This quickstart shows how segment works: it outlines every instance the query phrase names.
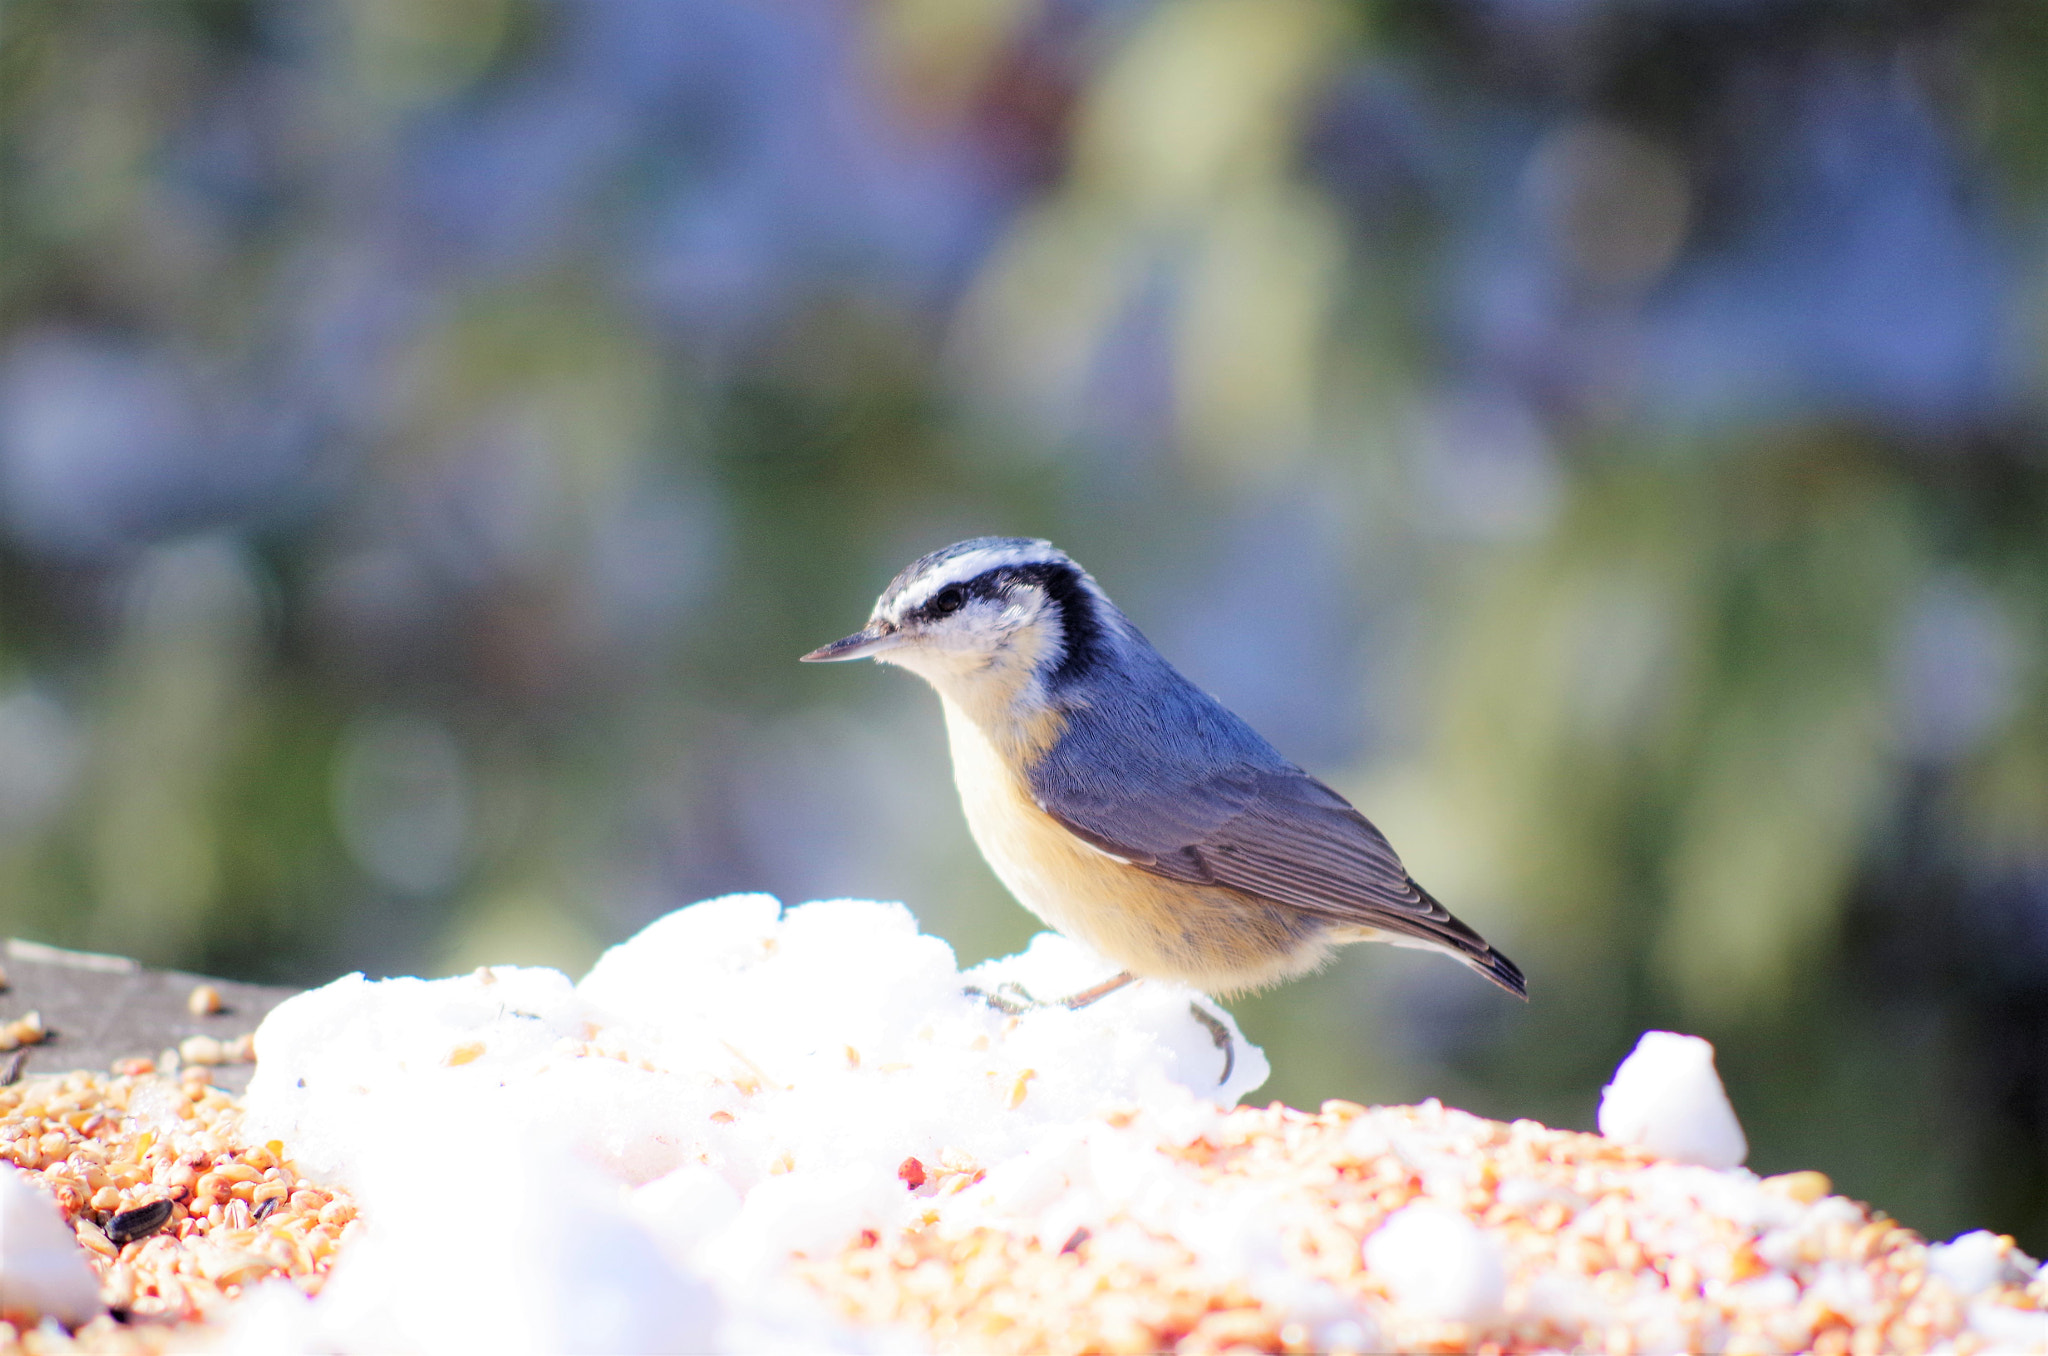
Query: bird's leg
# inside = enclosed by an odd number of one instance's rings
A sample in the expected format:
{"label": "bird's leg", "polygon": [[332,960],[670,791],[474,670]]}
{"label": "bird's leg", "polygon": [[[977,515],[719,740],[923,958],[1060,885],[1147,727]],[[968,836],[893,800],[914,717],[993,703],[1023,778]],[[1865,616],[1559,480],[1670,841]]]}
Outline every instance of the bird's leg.
{"label": "bird's leg", "polygon": [[1198,1003],[1190,1002],[1190,1014],[1209,1031],[1216,1046],[1224,1052],[1224,1069],[1217,1086],[1227,1083],[1233,1073],[1235,1056],[1234,1043],[1228,1029],[1222,1021],[1204,1009]]}
{"label": "bird's leg", "polygon": [[1105,981],[1059,1001],[1061,1005],[1071,1010],[1079,1010],[1137,981],[1138,977],[1127,970]]}
{"label": "bird's leg", "polygon": [[1047,1006],[1014,981],[1006,981],[992,990],[986,990],[974,985],[966,986],[963,990],[964,995],[981,999],[988,1006],[1008,1016],[1016,1016],[1033,1009]]}
{"label": "bird's leg", "polygon": [[963,991],[967,996],[979,998],[989,1006],[1007,1015],[1014,1016],[1030,1010],[1056,1006],[1079,1010],[1137,981],[1137,977],[1127,971],[1064,999],[1052,1000],[1038,1000],[1019,984],[1008,980],[991,991],[969,985]]}
{"label": "bird's leg", "polygon": [[[1006,981],[992,991],[969,985],[964,991],[968,996],[980,998],[992,1008],[1012,1017],[1034,1009],[1058,1006],[1079,1010],[1136,982],[1138,977],[1126,970],[1107,980],[1064,999],[1049,1002],[1035,999],[1027,990],[1013,981]],[[1190,1015],[1209,1032],[1215,1045],[1224,1054],[1224,1067],[1217,1086],[1228,1082],[1235,1068],[1235,1045],[1227,1025],[1196,1003],[1189,1004]]]}

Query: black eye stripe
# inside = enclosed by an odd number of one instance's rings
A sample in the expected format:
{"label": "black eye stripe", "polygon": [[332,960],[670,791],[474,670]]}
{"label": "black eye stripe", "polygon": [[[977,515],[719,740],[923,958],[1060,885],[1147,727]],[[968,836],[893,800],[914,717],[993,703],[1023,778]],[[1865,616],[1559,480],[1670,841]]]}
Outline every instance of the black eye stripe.
{"label": "black eye stripe", "polygon": [[1016,580],[1014,574],[1007,570],[992,570],[974,578],[947,585],[937,590],[922,604],[908,613],[909,617],[925,620],[937,620],[959,611],[971,600],[1001,600]]}
{"label": "black eye stripe", "polygon": [[927,601],[909,613],[905,619],[932,622],[954,614],[972,600],[1005,600],[1018,586],[1034,586],[1043,591],[1062,628],[1064,654],[1052,677],[1057,682],[1069,681],[1094,668],[1101,660],[1105,645],[1104,622],[1078,570],[1066,562],[1037,562],[1002,566],[936,590]]}

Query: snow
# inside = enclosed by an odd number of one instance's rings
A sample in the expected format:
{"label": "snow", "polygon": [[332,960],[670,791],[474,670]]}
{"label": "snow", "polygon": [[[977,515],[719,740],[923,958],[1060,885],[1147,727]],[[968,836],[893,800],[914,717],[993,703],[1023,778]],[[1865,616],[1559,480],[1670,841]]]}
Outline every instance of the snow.
{"label": "snow", "polygon": [[[924,1334],[850,1325],[797,1276],[802,1262],[834,1259],[860,1236],[917,1228],[958,1239],[981,1227],[1055,1251],[1084,1237],[1091,1264],[1141,1275],[1172,1267],[1257,1298],[1319,1349],[1378,1349],[1410,1323],[1628,1325],[1644,1349],[1719,1343],[1726,1325],[1673,1310],[1661,1276],[1641,1268],[1620,1290],[1560,1269],[1513,1281],[1506,1235],[1464,1207],[1493,1183],[1505,1209],[1560,1208],[1563,1233],[1604,1241],[1614,1228],[1676,1255],[1724,1250],[1733,1227],[1769,1270],[1728,1290],[1788,1313],[1806,1292],[1849,1312],[1874,1303],[1861,1270],[1800,1260],[1865,1217],[1854,1203],[1832,1196],[1807,1204],[1739,1169],[1747,1147],[1703,1039],[1651,1031],[1617,1070],[1598,1111],[1601,1133],[1663,1157],[1631,1172],[1627,1201],[1590,1179],[1487,1178],[1478,1145],[1498,1127],[1435,1103],[1362,1112],[1341,1132],[1347,1153],[1399,1162],[1425,1193],[1388,1216],[1360,1245],[1365,1268],[1391,1301],[1348,1295],[1304,1268],[1291,1240],[1327,1235],[1314,1193],[1287,1189],[1272,1175],[1196,1172],[1188,1154],[1269,1071],[1226,1013],[1192,990],[1148,980],[1075,1012],[1054,1003],[1007,1014],[967,990],[1053,1000],[1100,983],[1114,968],[1074,942],[1046,933],[1021,954],[966,970],[899,905],[841,899],[785,908],[765,895],[735,895],[671,913],[605,954],[579,983],[552,969],[497,967],[440,980],[343,978],[278,1006],[255,1036],[259,1063],[245,1101],[245,1137],[282,1140],[300,1171],[356,1192],[362,1226],[317,1299],[267,1285],[240,1304],[225,1349],[246,1352],[901,1351],[926,1345]],[[2007,1241],[1980,1233],[1929,1249],[1930,1266],[1965,1303],[1976,1331],[1996,1345],[2042,1342],[2039,1316],[1996,1302],[1998,1286],[2036,1271]],[[1514,1135],[1555,1133],[1518,1121]]]}
{"label": "snow", "polygon": [[[484,1350],[507,1353],[695,1352],[710,1349],[720,1308],[706,1284],[669,1264],[612,1182],[581,1161],[498,1142],[462,1164],[459,1178],[444,1163],[422,1164],[407,1173],[382,1164],[373,1197],[381,1212],[319,1300],[320,1334],[343,1350]],[[473,1174],[494,1185],[478,1202],[487,1213],[451,1209],[450,1183]]]}
{"label": "snow", "polygon": [[[1286,1285],[1273,1227],[1247,1228],[1258,1202],[1193,1202],[1163,1155],[1105,1129],[1105,1109],[1142,1109],[1158,1136],[1191,1138],[1267,1077],[1267,1063],[1221,1009],[1188,989],[1148,981],[1075,1012],[1053,1005],[1009,1016],[963,990],[1010,984],[1048,1000],[1089,987],[1114,970],[1077,944],[1047,933],[1018,955],[962,973],[944,941],[921,934],[903,906],[841,899],[784,909],[769,896],[741,894],[671,913],[605,954],[579,984],[554,970],[502,966],[441,980],[344,978],[281,1004],[257,1031],[258,1068],[245,1101],[248,1137],[283,1140],[301,1171],[355,1190],[369,1228],[310,1307],[267,1302],[249,1320],[274,1347],[289,1330],[303,1349],[453,1351],[862,1349],[877,1338],[844,1330],[787,1278],[793,1257],[830,1257],[860,1231],[896,1228],[932,1204],[898,1176],[908,1157],[938,1176],[947,1162],[994,1166],[962,1211],[1027,1212],[1054,1247],[1081,1224],[1125,1208],[1199,1240],[1220,1265]],[[1359,1322],[1362,1318],[1310,1286],[1298,1298],[1306,1322]],[[1226,1055],[1192,1003],[1230,1036],[1235,1067],[1222,1083]]]}
{"label": "snow", "polygon": [[11,1165],[0,1165],[0,1311],[48,1316],[74,1327],[103,1312],[98,1280],[87,1263],[71,1227],[65,1223],[53,1200]]}
{"label": "snow", "polygon": [[1947,1243],[1930,1245],[1926,1264],[1929,1272],[1943,1279],[1959,1296],[1968,1299],[2000,1285],[2026,1282],[2038,1268],[2038,1264],[2012,1246],[2011,1240],[1984,1230],[1976,1230],[1961,1235]]}
{"label": "snow", "polygon": [[1986,1303],[1970,1305],[1968,1312],[1969,1326],[1987,1342],[1979,1350],[1989,1356],[2014,1352],[2039,1352],[2048,1349],[2048,1313]]}
{"label": "snow", "polygon": [[1419,1201],[1394,1212],[1362,1245],[1367,1268],[1384,1281],[1399,1304],[1419,1314],[1445,1321],[1479,1324],[1500,1314],[1505,1301],[1506,1263],[1501,1244],[1463,1214],[1432,1202]]}
{"label": "snow", "polygon": [[1734,1168],[1747,1158],[1748,1144],[1715,1069],[1713,1046],[1704,1039],[1663,1031],[1646,1031],[1603,1091],[1598,1116],[1599,1132],[1611,1140],[1639,1145],[1674,1161],[1712,1168]]}

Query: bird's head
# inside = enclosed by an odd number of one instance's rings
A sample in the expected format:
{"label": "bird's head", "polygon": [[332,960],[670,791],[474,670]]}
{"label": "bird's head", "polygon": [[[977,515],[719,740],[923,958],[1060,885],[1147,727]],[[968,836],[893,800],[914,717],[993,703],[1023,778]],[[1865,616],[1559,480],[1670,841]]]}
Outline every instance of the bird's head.
{"label": "bird's head", "polygon": [[1119,623],[1115,610],[1088,574],[1048,541],[986,536],[961,542],[914,560],[882,593],[864,629],[803,656],[808,663],[870,657],[912,670],[946,695],[965,700],[1032,693],[1042,699],[1101,664]]}

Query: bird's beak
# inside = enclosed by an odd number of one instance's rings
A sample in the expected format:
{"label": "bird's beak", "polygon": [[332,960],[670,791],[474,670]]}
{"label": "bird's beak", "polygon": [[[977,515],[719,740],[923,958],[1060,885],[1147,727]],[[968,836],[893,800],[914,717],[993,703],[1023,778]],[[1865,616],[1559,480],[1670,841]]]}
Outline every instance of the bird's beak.
{"label": "bird's beak", "polygon": [[892,629],[884,629],[880,624],[872,624],[863,630],[801,656],[801,662],[835,662],[873,656],[896,648],[905,643],[900,633]]}

